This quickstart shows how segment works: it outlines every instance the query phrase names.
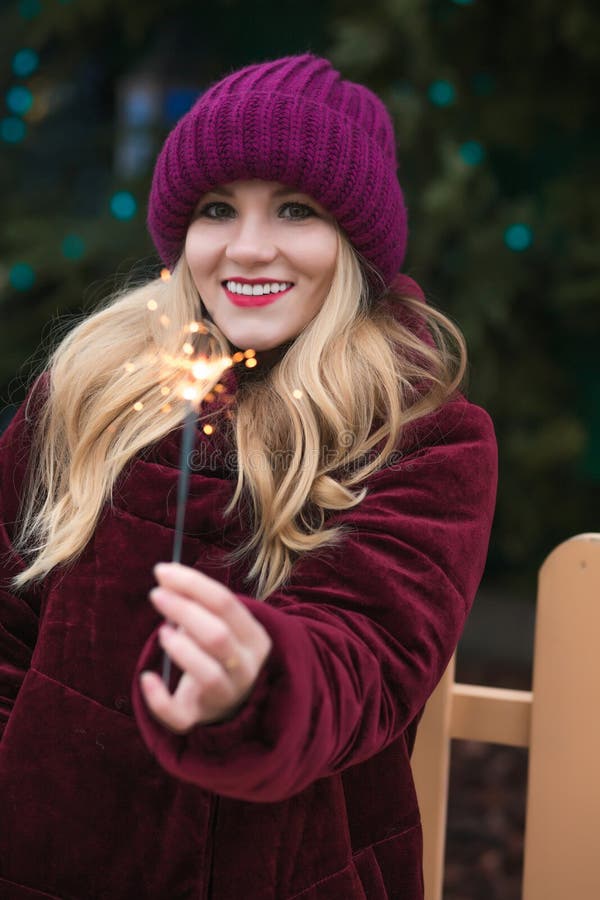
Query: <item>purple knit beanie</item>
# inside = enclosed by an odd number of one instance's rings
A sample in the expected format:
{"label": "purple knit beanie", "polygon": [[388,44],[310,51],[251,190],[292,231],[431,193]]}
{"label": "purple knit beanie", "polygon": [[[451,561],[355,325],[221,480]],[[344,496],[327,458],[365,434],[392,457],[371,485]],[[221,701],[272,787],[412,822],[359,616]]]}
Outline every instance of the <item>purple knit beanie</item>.
{"label": "purple knit beanie", "polygon": [[236,180],[256,178],[280,182],[314,197],[337,221],[357,251],[379,272],[386,286],[391,285],[404,260],[407,237],[407,213],[398,179],[395,139],[391,118],[383,102],[366,87],[343,79],[327,60],[308,53],[251,65],[230,74],[204,92],[168,135],[155,164],[148,209],[147,226],[161,259],[168,268],[173,268],[183,250],[187,229],[200,196],[214,186]]}

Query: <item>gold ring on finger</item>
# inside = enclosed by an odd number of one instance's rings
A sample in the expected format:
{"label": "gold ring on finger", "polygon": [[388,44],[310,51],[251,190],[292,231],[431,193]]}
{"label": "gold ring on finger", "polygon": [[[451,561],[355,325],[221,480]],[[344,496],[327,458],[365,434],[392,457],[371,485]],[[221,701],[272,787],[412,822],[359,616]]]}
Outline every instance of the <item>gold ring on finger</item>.
{"label": "gold ring on finger", "polygon": [[226,671],[230,672],[239,666],[239,659],[234,655],[233,655],[224,660],[222,664]]}

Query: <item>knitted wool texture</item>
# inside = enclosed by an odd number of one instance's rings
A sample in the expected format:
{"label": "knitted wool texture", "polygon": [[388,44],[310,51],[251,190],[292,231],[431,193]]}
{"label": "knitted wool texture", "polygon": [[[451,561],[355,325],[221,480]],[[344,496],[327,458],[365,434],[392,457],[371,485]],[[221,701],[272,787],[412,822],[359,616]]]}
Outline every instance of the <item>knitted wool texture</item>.
{"label": "knitted wool texture", "polygon": [[223,78],[204,92],[168,135],[155,164],[148,208],[147,226],[163,263],[172,269],[182,253],[187,229],[200,196],[218,184],[254,178],[280,182],[314,197],[335,218],[355,248],[377,270],[386,286],[391,284],[404,259],[407,236],[407,212],[397,176],[396,146],[392,122],[384,103],[366,87],[343,79],[328,60],[309,53],[247,66]]}

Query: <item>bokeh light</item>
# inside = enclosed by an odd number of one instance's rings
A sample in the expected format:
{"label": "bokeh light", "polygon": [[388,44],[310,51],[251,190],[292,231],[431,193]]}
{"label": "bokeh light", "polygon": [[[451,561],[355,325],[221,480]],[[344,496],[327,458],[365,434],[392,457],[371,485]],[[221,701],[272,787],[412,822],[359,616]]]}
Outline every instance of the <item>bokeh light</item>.
{"label": "bokeh light", "polygon": [[164,102],[164,114],[167,122],[173,124],[179,120],[191,107],[202,94],[202,90],[195,89],[184,87],[169,88],[165,93]]}
{"label": "bokeh light", "polygon": [[64,257],[71,260],[78,260],[85,254],[85,244],[83,240],[79,235],[73,234],[68,234],[63,240],[61,246],[61,250]]}
{"label": "bokeh light", "polygon": [[18,12],[23,19],[29,20],[33,19],[39,15],[41,11],[41,4],[40,0],[21,0],[18,4]]}
{"label": "bokeh light", "polygon": [[32,267],[25,263],[17,263],[10,269],[9,276],[10,285],[17,290],[25,291],[32,287],[35,281],[35,273]]}
{"label": "bokeh light", "polygon": [[482,162],[485,155],[484,147],[477,141],[471,140],[462,144],[459,150],[460,155],[464,162],[470,165],[477,165]]}
{"label": "bokeh light", "polygon": [[37,68],[39,64],[39,58],[36,52],[28,48],[23,48],[17,52],[13,58],[12,67],[14,74],[19,77],[26,77],[33,73]]}
{"label": "bokeh light", "polygon": [[137,210],[137,204],[135,199],[131,193],[126,191],[121,191],[114,194],[110,202],[111,211],[114,217],[120,220],[127,220],[132,218],[135,214]]}
{"label": "bokeh light", "polygon": [[26,86],[19,85],[11,87],[7,92],[6,97],[7,105],[10,111],[18,115],[24,115],[31,108],[33,101],[33,96],[30,90]]}
{"label": "bokeh light", "polygon": [[26,131],[26,125],[22,120],[16,117],[5,117],[0,123],[0,137],[8,143],[18,143],[24,138]]}
{"label": "bokeh light", "polygon": [[505,244],[513,251],[522,251],[526,249],[531,245],[533,238],[533,234],[531,229],[528,225],[521,223],[514,223],[505,230],[504,237]]}
{"label": "bokeh light", "polygon": [[434,105],[441,106],[446,106],[452,103],[455,98],[455,90],[452,84],[445,80],[439,80],[432,83],[429,88],[428,93],[429,98]]}

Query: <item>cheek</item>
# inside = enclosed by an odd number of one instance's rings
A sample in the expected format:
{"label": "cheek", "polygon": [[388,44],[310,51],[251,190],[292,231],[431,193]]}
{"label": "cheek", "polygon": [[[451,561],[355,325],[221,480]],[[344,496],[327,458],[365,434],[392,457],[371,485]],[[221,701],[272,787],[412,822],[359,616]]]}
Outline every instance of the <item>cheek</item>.
{"label": "cheek", "polygon": [[184,248],[184,252],[187,263],[195,278],[202,277],[210,274],[211,269],[214,265],[215,252],[210,241],[203,239],[201,235],[190,230],[187,235]]}
{"label": "cheek", "polygon": [[317,232],[311,237],[310,246],[305,246],[303,255],[305,260],[310,260],[310,273],[317,281],[328,282],[332,279],[335,268],[338,250],[338,242],[336,230],[328,227]]}

